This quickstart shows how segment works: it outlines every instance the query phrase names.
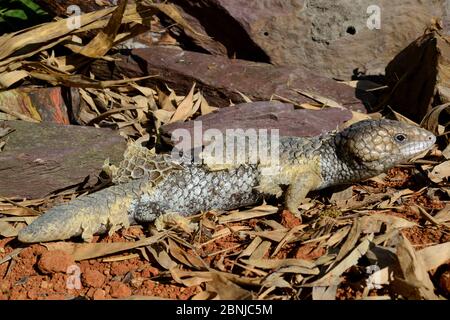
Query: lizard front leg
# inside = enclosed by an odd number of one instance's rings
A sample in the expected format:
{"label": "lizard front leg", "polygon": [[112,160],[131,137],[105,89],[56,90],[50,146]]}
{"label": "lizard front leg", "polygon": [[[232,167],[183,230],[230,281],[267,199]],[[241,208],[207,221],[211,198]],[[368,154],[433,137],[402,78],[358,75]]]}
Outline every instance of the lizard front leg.
{"label": "lizard front leg", "polygon": [[294,176],[291,183],[288,188],[285,197],[285,206],[291,213],[300,215],[298,208],[306,197],[307,193],[315,189],[320,185],[320,177],[316,173],[308,172],[302,172]]}

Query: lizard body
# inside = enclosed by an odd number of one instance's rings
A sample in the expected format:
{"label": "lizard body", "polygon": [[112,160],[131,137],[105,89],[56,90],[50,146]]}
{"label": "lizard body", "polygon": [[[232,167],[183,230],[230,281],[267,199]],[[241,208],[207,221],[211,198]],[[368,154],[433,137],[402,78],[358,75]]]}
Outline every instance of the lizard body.
{"label": "lizard body", "polygon": [[430,148],[434,143],[436,138],[433,134],[416,126],[389,120],[365,120],[352,125],[340,132],[324,134],[316,137],[282,137],[277,146],[279,153],[277,170],[273,171],[272,163],[266,160],[256,163],[247,163],[248,154],[243,159],[219,169],[206,156],[202,163],[176,162],[168,155],[154,155],[147,149],[134,145],[129,147],[120,166],[116,168],[113,177],[114,186],[89,195],[80,197],[68,203],[54,207],[19,232],[18,239],[23,242],[38,242],[65,239],[80,235],[87,241],[96,233],[112,232],[135,223],[150,222],[163,214],[175,212],[186,215],[213,209],[227,210],[257,203],[266,194],[281,196],[283,186],[287,186],[285,197],[285,206],[292,212],[298,212],[298,207],[309,191],[322,189],[330,186],[360,181],[377,175],[400,163],[404,162]]}

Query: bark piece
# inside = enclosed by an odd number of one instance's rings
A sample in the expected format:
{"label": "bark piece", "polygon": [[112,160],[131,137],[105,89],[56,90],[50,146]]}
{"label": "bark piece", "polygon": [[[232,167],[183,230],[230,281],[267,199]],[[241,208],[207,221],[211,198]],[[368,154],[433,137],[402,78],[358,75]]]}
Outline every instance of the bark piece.
{"label": "bark piece", "polygon": [[7,197],[41,198],[54,191],[82,183],[88,177],[93,178],[100,173],[105,159],[109,158],[112,163],[118,163],[122,158],[126,145],[124,139],[115,132],[109,129],[105,129],[89,127],[59,125],[51,123],[42,123],[38,124],[21,121],[6,121],[2,123],[15,131],[7,136],[6,144],[0,155],[0,196]]}

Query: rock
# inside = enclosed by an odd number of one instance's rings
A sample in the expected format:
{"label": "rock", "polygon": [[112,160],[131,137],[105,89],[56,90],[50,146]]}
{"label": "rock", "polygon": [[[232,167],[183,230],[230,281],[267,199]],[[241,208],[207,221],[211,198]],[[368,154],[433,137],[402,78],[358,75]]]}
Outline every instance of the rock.
{"label": "rock", "polygon": [[118,262],[112,262],[111,265],[110,274],[113,276],[122,276],[131,271],[135,270],[136,268],[136,266],[132,263],[127,262],[129,261],[120,261]]}
{"label": "rock", "polygon": [[61,125],[50,123],[33,123],[22,121],[6,121],[2,124],[15,130],[7,136],[6,144],[0,155],[0,175],[3,181],[8,181],[8,183],[0,183],[0,197],[41,198],[57,190],[85,183],[95,183],[97,175],[101,172],[103,164],[106,158],[110,159],[112,163],[117,163],[122,159],[126,144],[125,140],[116,132],[109,129],[78,126]]}
{"label": "rock", "polygon": [[130,56],[116,55],[119,60],[112,63],[100,60],[91,64],[91,71],[100,79],[122,79],[124,75],[129,78],[147,75],[156,75],[141,82],[148,86],[160,85],[162,89],[167,85],[176,91],[186,94],[195,82],[209,103],[215,106],[228,106],[231,101],[235,103],[246,102],[240,92],[254,101],[261,101],[274,99],[281,99],[274,95],[290,100],[298,104],[317,102],[295,91],[298,90],[324,97],[332,100],[351,110],[365,112],[365,107],[359,97],[361,92],[349,86],[315,74],[303,67],[281,66],[277,67],[266,63],[258,63],[180,50],[155,46],[147,49],[133,49]]}
{"label": "rock", "polygon": [[101,289],[96,289],[93,294],[92,296],[93,300],[102,300],[106,299],[106,294],[105,290]]}
{"label": "rock", "polygon": [[26,87],[14,89],[0,92],[0,110],[9,114],[19,114],[38,121],[53,122],[63,124],[69,124],[69,118],[66,106],[62,96],[61,88],[59,87],[42,88]]}
{"label": "rock", "polygon": [[56,273],[66,273],[69,266],[76,264],[72,256],[64,251],[60,250],[50,250],[52,251],[47,251],[42,254],[38,262],[38,266],[39,270],[45,274]]}
{"label": "rock", "polygon": [[121,282],[116,281],[112,281],[110,284],[111,287],[109,292],[112,298],[125,298],[130,296],[131,294],[132,293],[130,288],[125,284]]}
{"label": "rock", "polygon": [[[367,75],[377,75],[383,73],[385,65],[406,45],[421,35],[433,17],[446,18],[446,0],[429,1],[415,0],[392,1],[388,0],[380,0],[375,2],[371,0],[294,0],[286,1],[272,0],[258,1],[236,0],[172,0],[183,12],[183,17],[198,21],[194,25],[201,25],[208,34],[226,47],[229,56],[256,61],[269,62],[278,65],[302,66],[329,77],[348,79],[355,73],[363,73]],[[370,5],[378,5],[380,9],[380,29],[368,29],[368,22],[375,12],[367,13]],[[210,51],[205,45],[203,49]]]}
{"label": "rock", "polygon": [[157,268],[149,266],[150,267],[146,267],[142,272],[142,277],[147,278],[153,277],[158,275],[159,274],[159,270]]}
{"label": "rock", "polygon": [[86,271],[82,273],[82,278],[84,285],[92,287],[97,288],[101,287],[104,283],[106,278],[100,271],[93,269],[87,269]]}
{"label": "rock", "polygon": [[281,224],[286,227],[290,229],[295,227],[299,225],[301,225],[302,221],[297,217],[287,210],[283,210],[281,214]]}
{"label": "rock", "polygon": [[172,144],[171,136],[175,130],[182,129],[188,130],[193,143],[195,134],[194,127],[201,124],[202,135],[207,129],[216,129],[225,134],[227,129],[246,129],[251,128],[257,130],[261,129],[266,130],[269,135],[272,129],[279,129],[279,136],[314,136],[334,130],[344,122],[352,118],[352,113],[346,109],[330,108],[319,110],[294,109],[294,105],[275,101],[260,101],[262,102],[244,103],[229,107],[221,108],[214,112],[203,116],[198,117],[193,121],[179,122],[163,125],[160,129],[162,137],[167,143]]}
{"label": "rock", "polygon": [[450,77],[449,73],[450,67],[450,36],[442,35],[434,31],[426,34],[420,37],[409,45],[392,60],[388,65],[386,69],[386,75],[387,83],[390,89],[383,99],[388,104],[392,106],[394,110],[417,122],[421,122],[425,115],[434,107],[442,103],[446,103],[450,102]]}

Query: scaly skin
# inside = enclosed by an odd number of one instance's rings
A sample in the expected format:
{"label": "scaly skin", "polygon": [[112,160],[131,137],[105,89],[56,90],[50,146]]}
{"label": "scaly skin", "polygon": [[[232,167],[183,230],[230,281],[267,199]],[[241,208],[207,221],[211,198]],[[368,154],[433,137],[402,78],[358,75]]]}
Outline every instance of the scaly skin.
{"label": "scaly skin", "polygon": [[[81,235],[85,240],[89,240],[93,234],[107,232],[111,233],[122,227],[126,227],[131,224],[154,221],[159,215],[175,212],[186,215],[213,209],[227,210],[257,203],[266,194],[280,196],[282,192],[281,186],[288,186],[285,195],[285,206],[292,212],[298,212],[298,207],[310,190],[319,190],[330,186],[360,181],[377,175],[400,163],[404,162],[430,148],[435,143],[435,136],[426,130],[400,122],[387,120],[365,120],[357,123],[338,133],[332,133],[310,138],[288,137],[280,138],[279,153],[279,171],[273,171],[270,161],[261,161],[257,164],[248,164],[243,159],[219,168],[205,156],[202,164],[194,163],[176,163],[167,155],[154,155],[144,148],[132,146],[126,151],[124,160],[115,172],[114,181],[117,185],[83,197],[51,209],[25,228],[20,231],[18,239],[23,242],[39,242],[59,240]],[[238,151],[244,152],[238,145]]]}

